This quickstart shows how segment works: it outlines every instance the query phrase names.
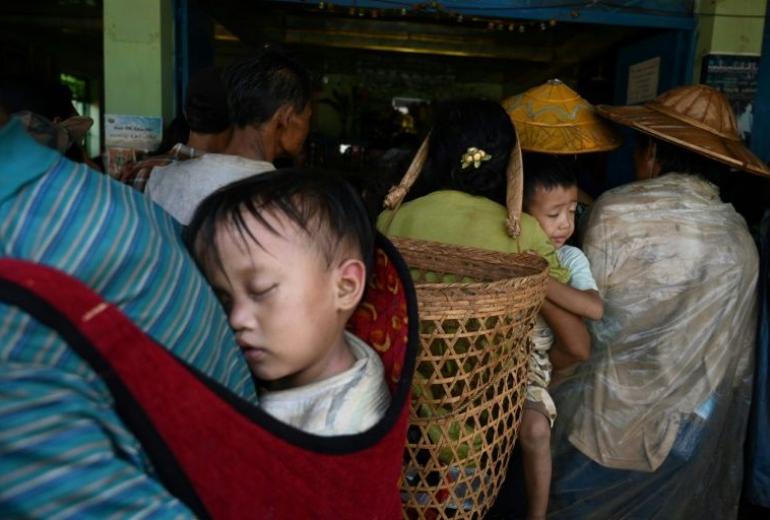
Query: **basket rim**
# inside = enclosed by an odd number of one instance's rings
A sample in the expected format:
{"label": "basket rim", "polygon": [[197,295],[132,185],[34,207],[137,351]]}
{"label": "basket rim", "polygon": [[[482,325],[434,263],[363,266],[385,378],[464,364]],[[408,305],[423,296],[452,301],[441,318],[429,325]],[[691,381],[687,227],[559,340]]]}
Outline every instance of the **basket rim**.
{"label": "basket rim", "polygon": [[508,276],[493,280],[478,282],[416,282],[413,284],[416,290],[425,289],[433,290],[437,288],[446,289],[470,289],[485,288],[493,290],[497,288],[504,292],[507,285],[514,283],[520,284],[533,283],[542,276],[547,276],[546,272],[540,271],[532,274],[515,276]]}
{"label": "basket rim", "polygon": [[[408,252],[402,251],[402,246],[418,246],[422,248],[431,247],[446,250],[453,250],[463,259],[473,261],[475,255],[493,258],[514,260],[510,263],[512,270],[516,259],[527,258],[526,265],[518,264],[515,268],[533,270],[527,274],[517,274],[484,281],[458,282],[414,282],[415,290],[426,289],[469,289],[488,288],[498,285],[502,286],[512,282],[525,283],[530,279],[534,281],[548,275],[549,266],[547,261],[541,256],[534,253],[524,252],[503,252],[435,241],[397,237],[397,235],[389,238],[403,256],[408,255]],[[415,269],[408,260],[404,258],[409,269]],[[486,264],[483,260],[479,259],[478,264]]]}

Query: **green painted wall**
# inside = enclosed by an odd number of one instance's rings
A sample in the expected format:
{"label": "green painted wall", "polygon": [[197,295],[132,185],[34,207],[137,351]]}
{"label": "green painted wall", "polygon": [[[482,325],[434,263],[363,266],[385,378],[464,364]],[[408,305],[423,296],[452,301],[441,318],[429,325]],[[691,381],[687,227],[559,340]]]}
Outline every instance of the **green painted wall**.
{"label": "green painted wall", "polygon": [[700,71],[703,56],[710,53],[761,54],[764,22],[767,0],[697,0],[695,9],[698,19],[698,41],[693,81],[698,83],[700,76]]}
{"label": "green painted wall", "polygon": [[104,79],[105,113],[164,117],[164,124],[172,119],[174,110],[173,87],[173,17],[172,0],[104,0]]}

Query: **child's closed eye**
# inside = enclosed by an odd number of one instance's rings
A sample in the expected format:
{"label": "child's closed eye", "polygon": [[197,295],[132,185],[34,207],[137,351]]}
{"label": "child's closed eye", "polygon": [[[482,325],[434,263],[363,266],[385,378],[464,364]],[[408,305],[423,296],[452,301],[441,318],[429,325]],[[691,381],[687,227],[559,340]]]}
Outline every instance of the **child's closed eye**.
{"label": "child's closed eye", "polygon": [[260,288],[261,287],[251,287],[248,294],[249,298],[255,301],[259,301],[272,292],[279,284],[275,283],[269,286]]}

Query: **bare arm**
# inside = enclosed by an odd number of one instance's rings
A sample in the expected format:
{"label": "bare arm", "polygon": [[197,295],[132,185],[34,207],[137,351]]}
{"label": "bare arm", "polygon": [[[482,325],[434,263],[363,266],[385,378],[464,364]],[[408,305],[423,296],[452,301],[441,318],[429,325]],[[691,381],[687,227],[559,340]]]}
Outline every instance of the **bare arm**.
{"label": "bare arm", "polygon": [[[549,351],[549,356],[553,369],[554,379],[556,374],[567,368],[575,366],[579,361],[564,352],[558,342],[556,342]],[[555,379],[551,381],[555,385]]]}
{"label": "bare arm", "polygon": [[590,337],[583,319],[546,300],[541,310],[543,317],[554,333],[556,340],[550,351],[551,360],[555,370],[561,369],[586,360],[590,357],[591,345]]}
{"label": "bare arm", "polygon": [[600,320],[603,315],[603,302],[598,292],[594,290],[579,290],[550,278],[549,279],[546,296],[546,299],[567,311],[581,317],[593,320]]}

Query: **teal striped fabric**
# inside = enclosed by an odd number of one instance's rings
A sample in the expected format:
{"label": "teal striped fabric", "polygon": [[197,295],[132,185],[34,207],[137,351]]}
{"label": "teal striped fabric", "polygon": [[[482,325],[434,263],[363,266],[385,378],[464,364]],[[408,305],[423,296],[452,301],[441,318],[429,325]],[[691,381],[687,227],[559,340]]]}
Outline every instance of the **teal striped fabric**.
{"label": "teal striped fabric", "polygon": [[[14,119],[0,130],[0,246],[2,255],[42,263],[70,273],[123,310],[145,332],[178,356],[247,399],[255,400],[255,389],[218,303],[183,247],[176,223],[139,192],[68,160],[31,140]],[[50,330],[12,307],[0,305],[0,518],[87,518],[91,517],[176,518],[193,516],[181,504],[167,493],[155,479],[145,452],[113,411],[111,395],[99,377]]]}

